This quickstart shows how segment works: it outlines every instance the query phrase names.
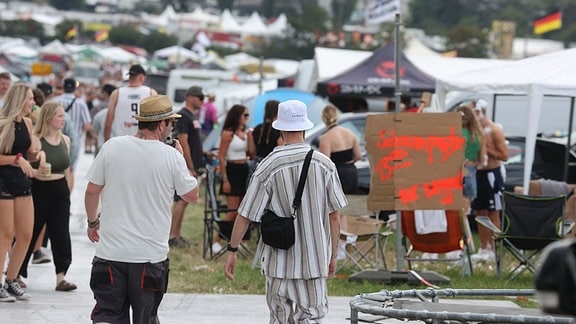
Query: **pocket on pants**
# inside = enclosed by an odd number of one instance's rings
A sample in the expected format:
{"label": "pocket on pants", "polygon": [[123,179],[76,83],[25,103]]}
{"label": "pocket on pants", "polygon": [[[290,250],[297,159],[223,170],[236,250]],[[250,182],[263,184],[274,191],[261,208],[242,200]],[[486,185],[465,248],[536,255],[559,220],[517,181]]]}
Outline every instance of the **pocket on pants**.
{"label": "pocket on pants", "polygon": [[114,282],[114,278],[111,265],[108,261],[97,258],[94,258],[92,264],[92,268],[90,280],[90,285],[91,289],[95,289],[101,286],[111,286]]}
{"label": "pocket on pants", "polygon": [[142,269],[141,282],[140,288],[144,290],[151,291],[158,291],[165,292],[167,288],[167,274],[168,270],[166,261],[162,262],[156,263],[145,263]]}

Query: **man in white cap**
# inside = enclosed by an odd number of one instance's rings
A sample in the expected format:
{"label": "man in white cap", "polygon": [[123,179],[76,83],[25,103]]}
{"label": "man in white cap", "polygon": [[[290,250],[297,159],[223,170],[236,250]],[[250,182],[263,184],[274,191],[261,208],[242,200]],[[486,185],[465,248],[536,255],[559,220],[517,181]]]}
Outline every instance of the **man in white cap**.
{"label": "man in white cap", "polygon": [[[478,196],[473,200],[471,208],[475,211],[475,216],[488,216],[495,225],[500,227],[500,212],[502,209],[502,194],[504,190],[504,178],[503,178],[501,162],[508,160],[508,150],[505,135],[502,127],[492,121],[486,116],[487,102],[481,99],[476,101],[474,111],[477,119],[483,128],[484,138],[487,153],[483,160],[484,166],[476,171],[477,189]],[[486,261],[495,259],[493,235],[491,231],[483,226],[479,226],[478,229],[480,240],[480,247],[477,253],[471,256],[474,261]]]}
{"label": "man in white cap", "polygon": [[139,113],[139,104],[141,100],[148,96],[157,95],[157,91],[145,85],[146,77],[146,71],[141,65],[135,64],[130,67],[128,74],[128,85],[115,89],[110,96],[107,114],[104,129],[104,139],[107,140],[112,137],[126,135],[134,135],[137,130],[137,122],[134,116]]}
{"label": "man in white cap", "polygon": [[[171,133],[174,121],[181,115],[173,113],[172,104],[166,96],[149,96],[140,102],[140,112],[135,116],[138,121],[138,132],[133,136],[120,136],[107,141],[101,148],[86,176],[88,183],[85,195],[85,205],[88,223],[87,235],[91,242],[98,242],[92,264],[90,283],[96,302],[92,315],[93,323],[129,323],[132,312],[132,323],[158,323],[157,311],[168,284],[169,261],[167,257],[169,249],[168,241],[171,222],[171,208],[174,192],[189,203],[198,200],[198,183],[189,171],[178,143],[175,148],[163,142]],[[98,213],[100,199],[102,208]]]}
{"label": "man in white cap", "polygon": [[[335,275],[337,260],[337,250],[340,227],[340,209],[348,205],[341,186],[335,166],[327,156],[314,151],[304,187],[300,207],[295,217],[295,244],[286,250],[274,248],[260,241],[258,249],[261,254],[261,267],[266,279],[266,298],[270,313],[270,323],[318,323],[327,314],[328,308],[326,279]],[[262,160],[252,177],[245,196],[239,207],[231,239],[227,248],[227,258],[224,268],[225,276],[230,280],[234,279],[237,258],[236,251],[251,221],[259,222],[265,209],[269,209],[279,216],[288,217],[293,213],[292,202],[295,195],[304,159],[311,147],[304,142],[304,131],[311,128],[313,124],[307,117],[307,107],[303,102],[296,100],[289,100],[279,104],[278,119],[271,125],[276,129],[280,130],[284,144],[275,148],[267,157]]]}

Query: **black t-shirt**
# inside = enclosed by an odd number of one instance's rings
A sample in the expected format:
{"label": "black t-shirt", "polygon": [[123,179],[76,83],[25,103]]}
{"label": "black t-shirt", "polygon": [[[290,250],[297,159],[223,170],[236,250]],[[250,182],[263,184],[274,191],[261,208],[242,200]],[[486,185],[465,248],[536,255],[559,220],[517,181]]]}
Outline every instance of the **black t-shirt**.
{"label": "black t-shirt", "polygon": [[203,152],[201,134],[201,126],[195,115],[186,108],[182,108],[179,113],[182,117],[177,120],[176,127],[176,135],[181,134],[188,134],[188,143],[190,150],[192,161],[196,170],[205,167],[205,162],[203,158]]}
{"label": "black t-shirt", "polygon": [[277,145],[278,140],[281,135],[280,131],[273,129],[270,122],[264,130],[264,124],[261,124],[255,127],[253,131],[253,138],[256,148],[256,155],[261,158],[266,157]]}

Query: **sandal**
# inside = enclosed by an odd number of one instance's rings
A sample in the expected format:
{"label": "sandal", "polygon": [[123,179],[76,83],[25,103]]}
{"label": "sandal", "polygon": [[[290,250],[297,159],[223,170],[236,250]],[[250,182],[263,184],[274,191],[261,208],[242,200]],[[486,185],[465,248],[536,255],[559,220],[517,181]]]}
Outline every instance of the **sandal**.
{"label": "sandal", "polygon": [[77,289],[77,287],[75,284],[65,281],[67,280],[63,280],[59,282],[55,289],[57,291],[69,291]]}

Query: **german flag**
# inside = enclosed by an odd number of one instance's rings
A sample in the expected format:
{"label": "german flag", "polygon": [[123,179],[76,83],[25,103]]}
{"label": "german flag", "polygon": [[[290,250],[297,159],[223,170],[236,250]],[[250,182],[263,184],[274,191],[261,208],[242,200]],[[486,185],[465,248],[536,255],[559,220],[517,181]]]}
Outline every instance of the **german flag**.
{"label": "german flag", "polygon": [[72,26],[67,32],[65,36],[65,39],[71,39],[77,36],[78,32],[76,25]]}
{"label": "german flag", "polygon": [[102,42],[107,39],[108,39],[108,31],[106,30],[100,30],[95,33],[95,41],[98,43]]}
{"label": "german flag", "polygon": [[560,29],[562,26],[562,12],[559,10],[539,18],[533,21],[534,33],[536,35],[540,35],[551,31]]}

